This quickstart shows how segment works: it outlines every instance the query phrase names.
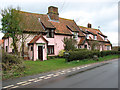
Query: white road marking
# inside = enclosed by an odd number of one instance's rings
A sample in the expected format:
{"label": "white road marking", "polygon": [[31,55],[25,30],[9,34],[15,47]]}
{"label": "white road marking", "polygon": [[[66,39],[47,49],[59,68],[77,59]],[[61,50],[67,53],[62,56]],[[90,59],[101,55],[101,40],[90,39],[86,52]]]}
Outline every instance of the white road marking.
{"label": "white road marking", "polygon": [[43,79],[40,79],[33,82],[38,82],[42,80]]}
{"label": "white road marking", "polygon": [[59,73],[62,74],[66,74],[64,73]]}
{"label": "white road marking", "polygon": [[45,78],[47,76],[40,76],[42,77],[38,77],[41,78]]}
{"label": "white road marking", "polygon": [[13,86],[15,85],[11,85],[3,87],[4,88],[8,88]]}
{"label": "white road marking", "polygon": [[66,71],[62,71],[60,72],[64,72]]}
{"label": "white road marking", "polygon": [[77,67],[77,69],[82,69],[79,67]]}
{"label": "white road marking", "polygon": [[15,87],[10,87],[12,88],[16,88],[20,86],[13,86]]}
{"label": "white road marking", "polygon": [[75,69],[77,68],[73,68],[71,69]]}
{"label": "white road marking", "polygon": [[48,79],[52,77],[47,77],[43,79]]}
{"label": "white road marking", "polygon": [[72,71],[68,71],[66,72],[70,72]]}
{"label": "white road marking", "polygon": [[29,82],[21,85],[24,85],[22,86],[30,84],[32,82]]}
{"label": "white road marking", "polygon": [[46,76],[51,76],[55,74],[50,74]]}
{"label": "white road marking", "polygon": [[86,67],[82,67],[80,68],[84,68]]}
{"label": "white road marking", "polygon": [[55,75],[52,76],[54,77],[59,76],[59,74],[55,74]]}
{"label": "white road marking", "polygon": [[89,66],[85,66],[83,67],[87,67]]}
{"label": "white road marking", "polygon": [[18,84],[26,83],[28,81],[25,81],[17,83]]}
{"label": "white road marking", "polygon": [[29,81],[33,81],[39,78],[37,78],[28,80]]}
{"label": "white road marking", "polygon": [[71,70],[74,71],[76,71],[76,69]]}

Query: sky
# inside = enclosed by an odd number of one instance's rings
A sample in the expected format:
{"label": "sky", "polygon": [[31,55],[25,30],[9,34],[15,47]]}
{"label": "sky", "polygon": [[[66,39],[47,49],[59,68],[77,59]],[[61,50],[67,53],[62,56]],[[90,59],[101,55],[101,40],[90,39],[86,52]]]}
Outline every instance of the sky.
{"label": "sky", "polygon": [[[92,28],[94,28],[98,29],[98,25],[99,26],[101,27],[99,28],[103,34],[107,35],[109,40],[110,40],[113,46],[117,46],[118,44],[118,4],[119,0],[0,0],[0,14],[2,9],[10,7],[17,8],[19,6],[23,12],[24,11],[33,13],[46,14],[47,14],[49,5],[50,6],[54,6],[58,7],[59,17],[75,20],[78,25],[87,27],[87,24],[90,23],[92,24]],[[2,33],[0,33],[0,40],[4,34]],[[0,27],[2,27],[1,22],[0,23]],[[0,15],[0,19],[2,18]]]}

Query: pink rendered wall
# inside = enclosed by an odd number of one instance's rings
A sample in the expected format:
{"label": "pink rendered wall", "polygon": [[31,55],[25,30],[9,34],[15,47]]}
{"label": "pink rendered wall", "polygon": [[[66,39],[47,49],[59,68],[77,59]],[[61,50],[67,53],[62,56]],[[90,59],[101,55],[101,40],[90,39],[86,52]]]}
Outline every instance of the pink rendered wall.
{"label": "pink rendered wall", "polygon": [[13,50],[11,43],[12,45],[12,38],[8,38],[4,39],[4,50],[6,53],[6,46],[8,46],[8,51],[9,53],[12,52],[12,48]]}
{"label": "pink rendered wall", "polygon": [[[47,38],[46,36],[42,36],[48,41],[48,45],[54,45],[54,51],[55,55],[58,55],[59,54],[59,50],[60,52],[63,48],[64,50],[64,43],[61,41],[65,38],[63,37],[67,37],[70,38],[70,36],[60,35],[54,35],[54,38]],[[53,55],[48,55],[51,56]]]}
{"label": "pink rendered wall", "polygon": [[59,35],[55,35],[55,55],[58,55],[61,50],[64,49],[64,44],[62,40],[63,40],[65,36],[66,37],[70,38],[70,36]]}
{"label": "pink rendered wall", "polygon": [[28,55],[30,60],[34,59],[33,58],[33,51],[31,51],[31,47],[34,45],[29,45]]}
{"label": "pink rendered wall", "polygon": [[37,57],[37,45],[35,43],[33,46],[33,51],[34,55],[32,56],[34,56],[33,60],[36,61]]}

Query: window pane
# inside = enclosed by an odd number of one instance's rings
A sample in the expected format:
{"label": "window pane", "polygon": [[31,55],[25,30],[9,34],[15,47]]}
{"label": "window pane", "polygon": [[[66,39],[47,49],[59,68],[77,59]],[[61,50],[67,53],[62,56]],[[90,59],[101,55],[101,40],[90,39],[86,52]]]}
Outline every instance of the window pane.
{"label": "window pane", "polygon": [[54,54],[54,46],[48,46],[48,54]]}

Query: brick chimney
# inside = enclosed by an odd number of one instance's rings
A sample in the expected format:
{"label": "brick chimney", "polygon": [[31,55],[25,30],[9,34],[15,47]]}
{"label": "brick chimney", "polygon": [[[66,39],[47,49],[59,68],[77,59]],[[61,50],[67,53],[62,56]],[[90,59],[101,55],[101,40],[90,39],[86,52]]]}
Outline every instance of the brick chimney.
{"label": "brick chimney", "polygon": [[89,22],[87,26],[88,28],[92,28],[92,26]]}
{"label": "brick chimney", "polygon": [[47,13],[49,16],[51,20],[55,20],[58,21],[59,19],[59,17],[58,8],[53,6],[49,6],[51,7],[48,7],[48,13]]}

